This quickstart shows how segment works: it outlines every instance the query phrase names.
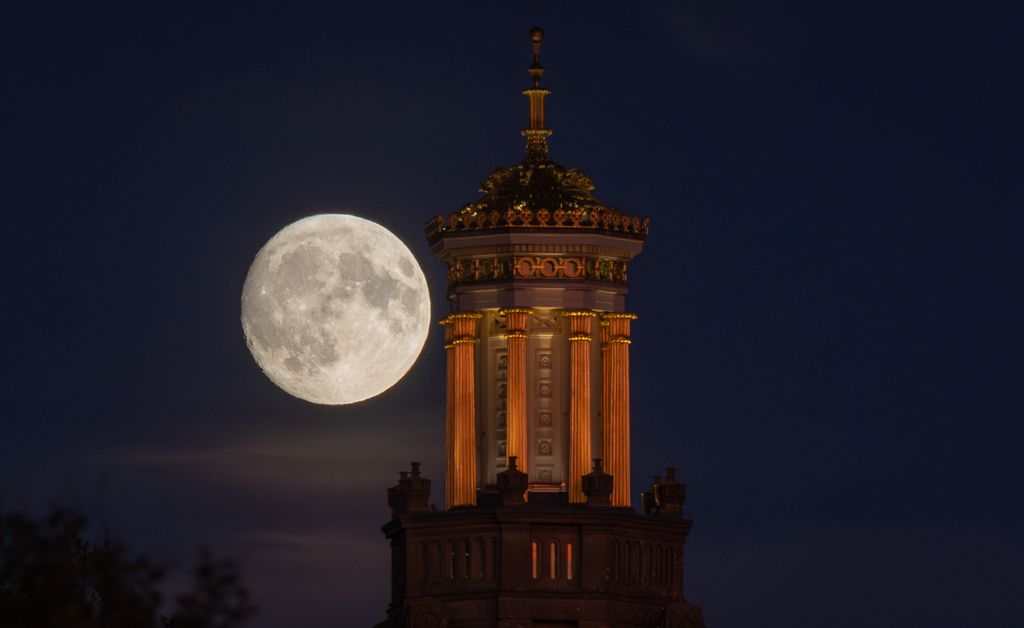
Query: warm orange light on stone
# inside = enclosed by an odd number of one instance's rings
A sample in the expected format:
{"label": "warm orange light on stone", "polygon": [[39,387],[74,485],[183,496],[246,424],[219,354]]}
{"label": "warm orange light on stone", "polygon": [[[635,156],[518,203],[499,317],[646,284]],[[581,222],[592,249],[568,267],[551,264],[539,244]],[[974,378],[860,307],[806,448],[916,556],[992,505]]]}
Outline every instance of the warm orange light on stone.
{"label": "warm orange light on stone", "polygon": [[476,504],[476,436],[475,369],[474,360],[479,312],[452,314],[446,319],[450,332],[446,346],[449,357],[449,399],[448,404],[451,410],[451,430],[445,438],[449,445],[446,477],[452,487],[446,490],[446,506],[450,508],[455,506]]}
{"label": "warm orange light on stone", "polygon": [[508,376],[507,385],[507,431],[506,460],[514,455],[517,459],[518,468],[521,472],[528,473],[529,454],[528,433],[526,413],[526,372],[527,323],[531,310],[523,308],[509,308],[500,311],[506,320],[507,334]]}
{"label": "warm orange light on stone", "polygon": [[594,315],[593,311],[567,311],[562,314],[570,320],[570,431],[569,454],[569,502],[574,503],[586,503],[586,498],[582,488],[582,477],[590,471],[592,438],[591,431],[591,394],[590,361],[591,325]]}
{"label": "warm orange light on stone", "polygon": [[611,313],[603,315],[604,331],[603,399],[605,407],[603,422],[606,427],[603,437],[603,455],[606,472],[615,478],[611,497],[612,505],[629,507],[631,503],[630,488],[630,415],[629,366],[630,322],[636,318],[634,314]]}
{"label": "warm orange light on stone", "polygon": [[447,458],[445,473],[445,503],[447,509],[453,504],[454,479],[454,461],[453,457],[454,447],[454,346],[451,342],[453,335],[453,327],[451,318],[447,317],[439,322],[444,327],[445,339],[446,367],[446,400],[445,423],[445,450]]}

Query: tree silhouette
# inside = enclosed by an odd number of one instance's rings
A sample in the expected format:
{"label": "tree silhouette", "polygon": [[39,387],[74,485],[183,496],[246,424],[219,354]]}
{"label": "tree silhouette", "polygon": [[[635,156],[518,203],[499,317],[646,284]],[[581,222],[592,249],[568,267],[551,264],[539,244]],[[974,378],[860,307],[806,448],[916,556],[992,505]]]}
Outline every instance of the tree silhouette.
{"label": "tree silhouette", "polygon": [[86,518],[74,512],[59,510],[39,522],[25,515],[0,511],[0,626],[7,628],[230,628],[238,626],[255,612],[235,563],[214,557],[207,548],[201,548],[192,591],[177,598],[175,610],[169,618],[161,615],[161,597],[159,586],[165,571],[144,557],[133,554],[107,536],[98,543],[83,538],[87,525]]}

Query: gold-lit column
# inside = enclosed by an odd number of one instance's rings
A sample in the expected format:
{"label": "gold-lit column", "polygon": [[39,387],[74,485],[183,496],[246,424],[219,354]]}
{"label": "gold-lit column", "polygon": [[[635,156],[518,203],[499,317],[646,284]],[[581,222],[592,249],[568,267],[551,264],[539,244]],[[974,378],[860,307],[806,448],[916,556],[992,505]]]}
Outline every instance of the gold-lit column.
{"label": "gold-lit column", "polygon": [[444,328],[445,339],[446,369],[446,400],[445,423],[445,454],[446,458],[445,479],[445,504],[447,509],[453,505],[455,460],[453,442],[454,444],[454,362],[453,325],[450,315],[439,322]]}
{"label": "gold-lit column", "polygon": [[448,464],[445,477],[450,475],[452,490],[447,492],[448,501],[447,507],[476,504],[476,441],[474,359],[479,312],[451,314],[448,318],[451,330],[450,339],[446,346],[450,352],[449,386],[452,430],[448,446]]}
{"label": "gold-lit column", "polygon": [[591,445],[592,441],[591,428],[591,387],[590,368],[591,328],[594,315],[593,311],[567,311],[562,314],[570,319],[570,415],[569,468],[569,499],[571,503],[585,503],[586,499],[582,487],[582,477],[591,471]]}
{"label": "gold-lit column", "polygon": [[631,503],[630,483],[629,366],[630,322],[636,318],[634,314],[610,313],[602,317],[606,326],[603,330],[604,347],[603,356],[603,399],[605,403],[603,422],[605,429],[602,440],[605,471],[613,476],[612,505],[630,507]]}
{"label": "gold-lit column", "polygon": [[507,330],[507,355],[508,361],[506,418],[507,434],[506,457],[517,456],[517,469],[528,474],[529,449],[526,410],[526,361],[527,323],[531,310],[524,308],[507,308],[500,311],[505,318]]}
{"label": "gold-lit column", "polygon": [[608,453],[610,449],[611,421],[612,414],[610,398],[611,366],[609,336],[609,322],[602,317],[600,321],[601,347],[601,420],[602,447],[601,454],[603,460],[603,467],[606,473],[610,473],[608,469],[609,460]]}

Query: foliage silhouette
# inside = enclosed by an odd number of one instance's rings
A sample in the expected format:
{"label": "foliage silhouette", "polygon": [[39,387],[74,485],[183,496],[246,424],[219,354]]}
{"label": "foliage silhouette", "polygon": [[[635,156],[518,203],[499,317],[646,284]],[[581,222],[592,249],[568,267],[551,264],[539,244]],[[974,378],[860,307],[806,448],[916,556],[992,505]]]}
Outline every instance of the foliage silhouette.
{"label": "foliage silhouette", "polygon": [[208,548],[202,548],[194,572],[193,590],[177,598],[174,612],[168,618],[161,614],[161,595],[159,587],[165,573],[163,569],[142,556],[135,555],[108,537],[99,542],[88,541],[83,535],[87,527],[87,518],[74,512],[59,510],[39,521],[19,513],[5,513],[0,507],[0,626],[7,628],[232,628],[240,625],[255,612],[236,565],[230,561],[215,558]]}

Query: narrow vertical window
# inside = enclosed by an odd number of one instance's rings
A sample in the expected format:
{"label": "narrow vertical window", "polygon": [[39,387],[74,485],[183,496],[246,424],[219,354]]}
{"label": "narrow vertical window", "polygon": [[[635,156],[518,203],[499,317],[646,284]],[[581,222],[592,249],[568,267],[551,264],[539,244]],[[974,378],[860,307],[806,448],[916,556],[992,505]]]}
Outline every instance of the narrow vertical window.
{"label": "narrow vertical window", "polygon": [[539,545],[538,541],[533,541],[531,545],[532,555],[532,576],[535,580],[539,578],[539,568],[538,561]]}
{"label": "narrow vertical window", "polygon": [[442,578],[443,570],[443,557],[441,545],[437,541],[431,543],[431,559],[430,572],[432,580],[439,580]]}
{"label": "narrow vertical window", "polygon": [[447,565],[448,575],[448,579],[454,580],[455,576],[456,551],[452,543],[446,543],[446,547],[448,555]]}
{"label": "narrow vertical window", "polygon": [[549,563],[550,579],[554,580],[557,576],[557,560],[558,558],[556,541],[549,541]]}
{"label": "narrow vertical window", "polygon": [[477,558],[478,571],[476,575],[478,580],[484,580],[485,574],[486,555],[484,541],[483,539],[477,539],[475,547]]}
{"label": "narrow vertical window", "polygon": [[648,582],[648,572],[650,567],[649,558],[650,560],[649,546],[645,543],[641,543],[639,551],[639,556],[638,571],[639,581],[642,586]]}
{"label": "narrow vertical window", "polygon": [[569,581],[574,579],[573,556],[573,542],[567,542],[566,547],[566,577]]}

